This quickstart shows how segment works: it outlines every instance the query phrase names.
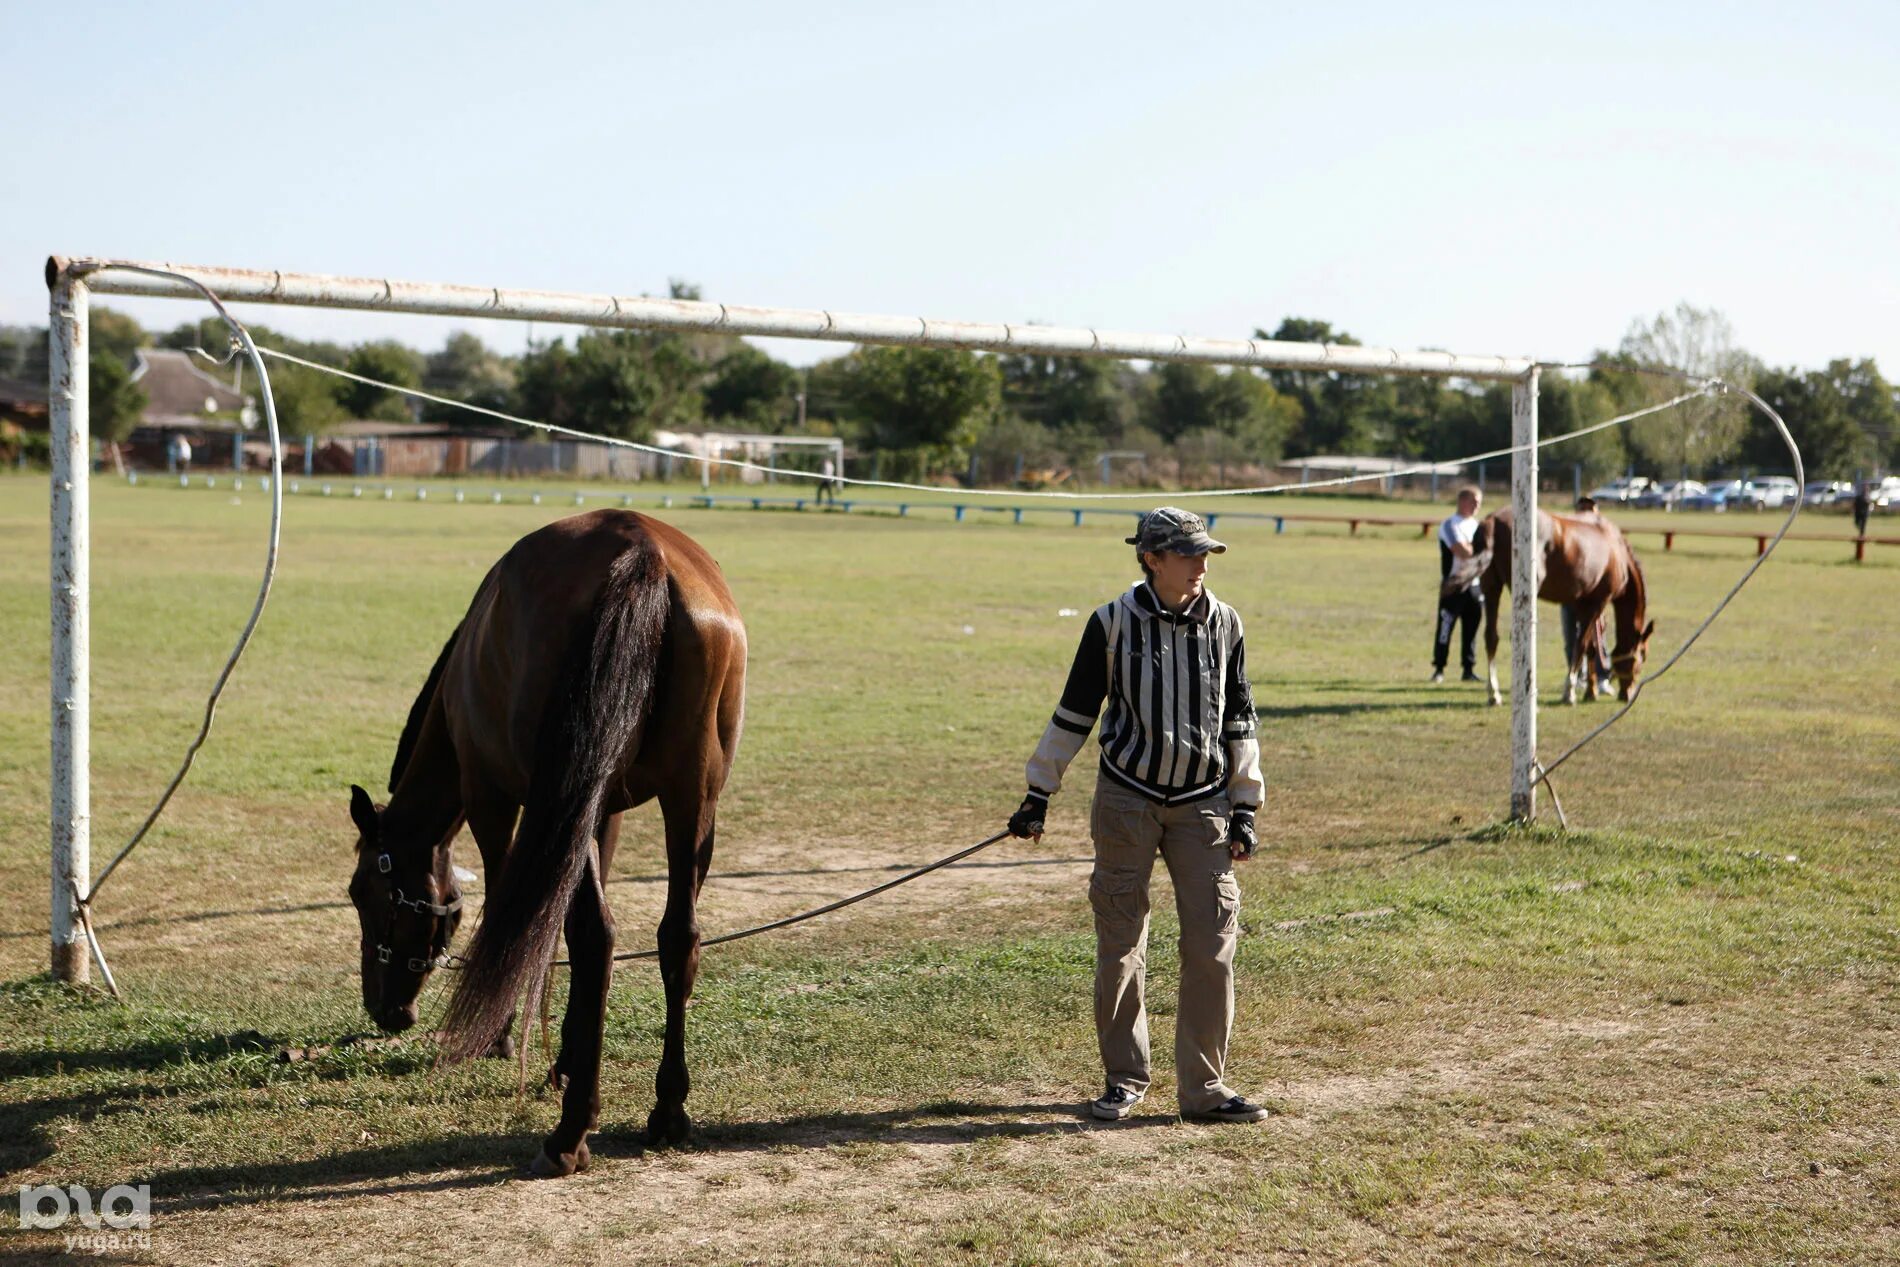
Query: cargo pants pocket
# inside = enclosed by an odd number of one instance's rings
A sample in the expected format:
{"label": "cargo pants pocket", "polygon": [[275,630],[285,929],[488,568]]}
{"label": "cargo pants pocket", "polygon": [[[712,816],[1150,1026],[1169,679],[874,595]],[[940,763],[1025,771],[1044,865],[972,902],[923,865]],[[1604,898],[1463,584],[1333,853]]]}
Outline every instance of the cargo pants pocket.
{"label": "cargo pants pocket", "polygon": [[1135,873],[1098,868],[1091,875],[1089,887],[1090,902],[1095,914],[1100,948],[1113,954],[1125,953],[1139,942],[1145,924],[1147,898],[1143,890],[1142,877]]}
{"label": "cargo pants pocket", "polygon": [[1236,875],[1231,870],[1215,876],[1215,923],[1217,931],[1223,936],[1232,936],[1237,934],[1239,926],[1240,892]]}

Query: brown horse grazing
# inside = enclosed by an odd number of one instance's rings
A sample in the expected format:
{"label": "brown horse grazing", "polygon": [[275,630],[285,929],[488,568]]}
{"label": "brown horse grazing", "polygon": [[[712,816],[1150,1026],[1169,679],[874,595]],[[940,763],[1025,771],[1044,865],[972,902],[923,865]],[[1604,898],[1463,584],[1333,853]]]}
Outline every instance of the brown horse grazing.
{"label": "brown horse grazing", "polygon": [[417,993],[443,956],[461,913],[448,848],[464,820],[476,837],[489,881],[486,905],[446,1015],[443,1058],[454,1062],[507,1043],[518,1001],[537,1007],[563,927],[572,968],[560,1047],[548,1081],[564,1091],[561,1117],[533,1164],[537,1175],[569,1175],[590,1161],[586,1137],[597,1125],[604,1012],[613,966],[614,922],[603,888],[624,810],[657,798],[664,820],[669,885],[657,942],[666,1000],[666,1028],[648,1134],[655,1144],[683,1143],[689,1131],[683,1013],[696,977],[700,940],[694,907],[713,854],[715,805],[731,767],[742,726],[747,635],[715,560],[678,529],[634,512],[602,510],[562,519],[523,538],[491,569],[430,674],[398,746],[387,808],[353,786],[351,813],[361,835],[350,893],[362,924],[363,1003],[381,1027],[395,1032],[415,1024]]}
{"label": "brown horse grazing", "polygon": [[[1539,510],[1536,533],[1543,548],[1538,596],[1548,602],[1572,605],[1579,629],[1574,662],[1568,665],[1564,703],[1574,703],[1578,675],[1584,678],[1586,700],[1596,699],[1595,671],[1599,621],[1607,604],[1614,611],[1617,635],[1610,663],[1618,678],[1618,699],[1628,699],[1644,662],[1655,622],[1646,620],[1646,589],[1642,568],[1621,531],[1598,515],[1556,516]],[[1484,519],[1474,541],[1475,557],[1459,572],[1468,579],[1471,567],[1480,570],[1485,606],[1485,639],[1489,703],[1501,703],[1494,663],[1498,644],[1498,600],[1511,578],[1512,512],[1508,507]]]}

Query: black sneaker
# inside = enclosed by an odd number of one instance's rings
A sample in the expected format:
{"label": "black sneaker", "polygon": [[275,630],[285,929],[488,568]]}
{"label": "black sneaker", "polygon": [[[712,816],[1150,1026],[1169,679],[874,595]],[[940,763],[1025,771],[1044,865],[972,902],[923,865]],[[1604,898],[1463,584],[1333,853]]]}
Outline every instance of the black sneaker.
{"label": "black sneaker", "polygon": [[1478,683],[1484,680],[1472,670],[1467,670],[1462,673],[1461,681],[1468,683]]}
{"label": "black sneaker", "polygon": [[1260,1122],[1269,1116],[1269,1110],[1262,1106],[1252,1103],[1242,1096],[1236,1095],[1212,1109],[1183,1115],[1195,1120],[1246,1123]]}
{"label": "black sneaker", "polygon": [[1112,1085],[1106,1088],[1105,1094],[1090,1103],[1090,1111],[1095,1118],[1107,1121],[1124,1120],[1144,1097],[1145,1093],[1133,1091],[1124,1087]]}

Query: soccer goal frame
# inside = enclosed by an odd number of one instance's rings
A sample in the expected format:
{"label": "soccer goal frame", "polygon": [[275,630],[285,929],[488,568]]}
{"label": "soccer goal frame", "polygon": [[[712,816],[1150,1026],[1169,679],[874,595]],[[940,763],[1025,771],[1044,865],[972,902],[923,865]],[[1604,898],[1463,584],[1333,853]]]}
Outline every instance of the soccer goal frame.
{"label": "soccer goal frame", "polygon": [[1539,365],[1529,358],[1254,340],[1233,340],[1023,324],[974,322],[640,297],[577,294],[378,279],[53,256],[44,274],[50,291],[51,589],[51,966],[55,979],[78,983],[89,979],[89,961],[78,908],[91,886],[89,635],[89,302],[93,293],[199,300],[204,296],[187,282],[129,269],[153,269],[194,279],[225,301],[559,323],[604,328],[671,330],[840,342],[1347,373],[1419,375],[1511,382],[1513,391],[1512,734],[1509,807],[1512,819],[1530,821],[1536,814],[1536,516]]}

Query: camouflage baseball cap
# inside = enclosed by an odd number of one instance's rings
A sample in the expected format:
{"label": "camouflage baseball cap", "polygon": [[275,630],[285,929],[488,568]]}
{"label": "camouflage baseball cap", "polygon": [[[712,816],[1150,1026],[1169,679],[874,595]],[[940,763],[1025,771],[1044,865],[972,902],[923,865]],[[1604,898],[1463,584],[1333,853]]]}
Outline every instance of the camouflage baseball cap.
{"label": "camouflage baseball cap", "polygon": [[1127,544],[1133,545],[1143,552],[1166,552],[1187,555],[1200,555],[1225,552],[1227,546],[1209,536],[1205,522],[1197,514],[1173,507],[1161,507],[1142,515],[1136,535],[1126,539]]}

